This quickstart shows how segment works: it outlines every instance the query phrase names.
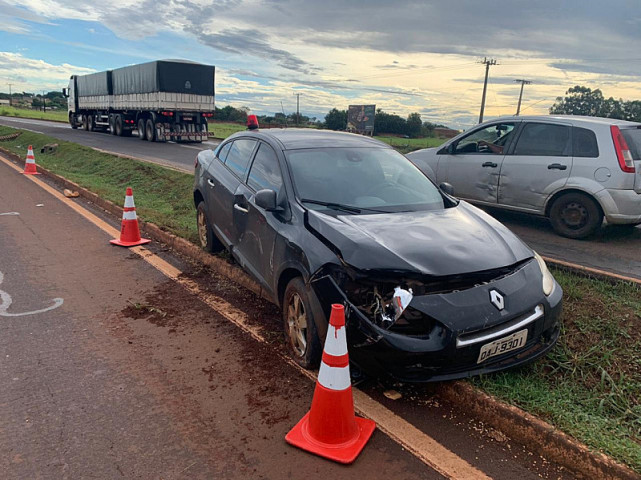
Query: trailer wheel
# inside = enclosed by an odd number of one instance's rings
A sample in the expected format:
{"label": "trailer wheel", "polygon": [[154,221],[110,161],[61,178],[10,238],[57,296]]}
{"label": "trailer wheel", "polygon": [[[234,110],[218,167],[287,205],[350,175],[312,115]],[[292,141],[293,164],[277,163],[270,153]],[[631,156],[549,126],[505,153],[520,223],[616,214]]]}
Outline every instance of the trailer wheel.
{"label": "trailer wheel", "polygon": [[87,126],[88,124],[87,130],[90,131],[94,131],[95,127],[94,119],[93,115],[89,115],[87,119]]}
{"label": "trailer wheel", "polygon": [[112,135],[116,135],[115,128],[115,118],[113,114],[109,114],[109,131]]}
{"label": "trailer wheel", "polygon": [[116,115],[115,118],[115,135],[120,136],[123,134],[122,119],[121,115]]}
{"label": "trailer wheel", "polygon": [[141,118],[138,122],[137,126],[138,136],[139,139],[144,141],[146,138],[145,125],[145,121]]}
{"label": "trailer wheel", "polygon": [[150,119],[149,118],[146,122],[146,137],[148,141],[153,142],[156,140],[156,135],[154,122]]}

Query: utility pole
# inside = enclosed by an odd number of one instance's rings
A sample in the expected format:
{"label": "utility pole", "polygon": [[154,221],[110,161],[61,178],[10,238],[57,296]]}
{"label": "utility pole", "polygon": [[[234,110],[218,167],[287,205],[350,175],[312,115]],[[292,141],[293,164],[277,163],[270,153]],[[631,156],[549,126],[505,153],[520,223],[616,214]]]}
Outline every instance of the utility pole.
{"label": "utility pole", "polygon": [[10,96],[9,101],[9,106],[12,106],[12,97],[11,88],[13,84],[9,83],[8,82],[9,90],[9,98]]}
{"label": "utility pole", "polygon": [[299,102],[301,94],[302,93],[297,93],[293,94],[297,97],[297,109],[296,120],[296,124],[298,127],[300,118],[299,107]]}
{"label": "utility pole", "polygon": [[522,98],[524,86],[526,84],[531,84],[532,82],[528,80],[522,79],[518,79],[514,81],[518,83],[520,82],[521,84],[520,93],[517,107],[516,116],[518,116],[520,112]]}
{"label": "utility pole", "polygon": [[479,119],[479,123],[483,123],[483,118],[485,105],[487,85],[489,72],[489,67],[497,64],[496,59],[488,59],[486,56],[482,62],[478,62],[485,65],[486,67],[484,85],[483,89],[482,100]]}
{"label": "utility pole", "polygon": [[43,112],[46,112],[46,98],[44,90],[43,93]]}

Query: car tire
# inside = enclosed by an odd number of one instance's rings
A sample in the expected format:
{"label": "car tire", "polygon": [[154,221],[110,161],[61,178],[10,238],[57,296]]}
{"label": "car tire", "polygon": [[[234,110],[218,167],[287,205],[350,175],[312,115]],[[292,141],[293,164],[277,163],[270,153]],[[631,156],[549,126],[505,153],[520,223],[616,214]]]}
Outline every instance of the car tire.
{"label": "car tire", "polygon": [[206,202],[202,201],[197,205],[197,229],[200,246],[206,251],[210,253],[216,253],[222,251],[224,247],[215,235],[208,219],[205,203]]}
{"label": "car tire", "polygon": [[283,295],[282,314],[285,336],[289,352],[294,361],[303,368],[310,369],[317,367],[320,361],[322,350],[315,323],[313,312],[308,295],[314,293],[307,289],[302,277],[295,277],[288,284]]}
{"label": "car tire", "polygon": [[139,139],[144,141],[145,139],[146,141],[145,123],[144,119],[139,119],[137,126],[138,136]]}
{"label": "car tire", "polygon": [[156,135],[154,123],[150,118],[146,122],[145,136],[148,141],[153,142],[156,140]]}
{"label": "car tire", "polygon": [[594,233],[601,226],[603,219],[603,214],[599,205],[592,198],[585,194],[572,192],[564,194],[555,199],[550,209],[549,217],[553,228],[558,234],[570,238],[579,239],[587,237]]}

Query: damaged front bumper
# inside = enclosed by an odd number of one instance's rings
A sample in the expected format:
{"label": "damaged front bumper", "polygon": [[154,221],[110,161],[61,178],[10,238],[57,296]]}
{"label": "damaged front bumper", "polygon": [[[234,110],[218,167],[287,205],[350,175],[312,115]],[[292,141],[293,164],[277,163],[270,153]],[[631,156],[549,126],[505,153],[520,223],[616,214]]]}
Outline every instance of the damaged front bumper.
{"label": "damaged front bumper", "polygon": [[[545,296],[541,288],[541,272],[535,260],[526,263],[510,274],[495,280],[464,289],[441,293],[414,295],[407,309],[430,319],[429,331],[409,335],[379,326],[351,301],[332,275],[316,276],[310,282],[328,319],[332,302],[345,305],[350,360],[369,375],[386,374],[398,380],[416,382],[451,380],[501,370],[530,362],[543,355],[553,347],[559,336],[559,318],[562,306],[562,291],[556,281],[551,295]],[[527,329],[527,336],[520,348],[501,354],[495,354],[489,358],[479,362],[481,350],[490,343]],[[501,311],[490,302],[491,290],[500,291],[506,301]]]}

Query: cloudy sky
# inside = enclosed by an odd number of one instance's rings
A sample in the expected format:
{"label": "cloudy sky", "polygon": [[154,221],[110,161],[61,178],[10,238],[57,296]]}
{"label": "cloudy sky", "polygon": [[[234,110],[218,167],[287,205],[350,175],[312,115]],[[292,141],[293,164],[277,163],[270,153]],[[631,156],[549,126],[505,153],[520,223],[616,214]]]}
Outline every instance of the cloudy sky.
{"label": "cloudy sky", "polygon": [[484,74],[483,57],[495,58],[500,65],[491,67],[485,118],[515,113],[519,90],[516,79],[532,80],[525,88],[522,113],[545,114],[555,98],[577,83],[602,90],[606,96],[641,100],[641,12],[639,0],[501,0],[396,1],[294,0],[165,0],[111,1],[93,5],[83,0],[0,0],[0,91],[7,91],[10,82],[14,91],[38,91],[64,88],[70,74],[80,74],[165,58],[181,58],[217,65],[217,105],[245,106],[259,114],[295,111],[295,93],[301,93],[301,113],[321,118],[333,107],[343,108],[356,103],[373,103],[387,111],[403,115],[418,111],[423,119],[465,129],[477,122]]}

